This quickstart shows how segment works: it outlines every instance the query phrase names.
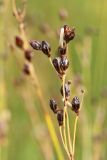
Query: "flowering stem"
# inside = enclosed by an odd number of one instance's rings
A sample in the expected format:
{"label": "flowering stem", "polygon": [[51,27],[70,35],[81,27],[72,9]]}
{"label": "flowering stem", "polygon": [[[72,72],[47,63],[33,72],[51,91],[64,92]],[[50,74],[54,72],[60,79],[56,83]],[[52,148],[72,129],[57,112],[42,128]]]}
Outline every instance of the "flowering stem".
{"label": "flowering stem", "polygon": [[73,156],[74,158],[75,147],[75,143],[76,133],[77,125],[78,117],[77,114],[75,120],[74,124],[74,128],[73,141],[73,151],[72,154],[73,152]]}
{"label": "flowering stem", "polygon": [[70,128],[69,121],[68,112],[66,110],[67,122],[67,129],[68,135],[68,139],[70,151],[71,155],[72,153],[72,144],[70,132]]}
{"label": "flowering stem", "polygon": [[[75,142],[76,134],[77,124],[79,116],[77,114],[75,120],[74,124],[74,128],[73,141],[73,150],[72,154],[73,152],[73,156],[74,158],[75,150]],[[80,107],[79,112],[81,110],[83,102],[84,95],[84,91],[80,91],[82,92],[82,95]]]}
{"label": "flowering stem", "polygon": [[60,126],[59,128],[61,137],[63,145],[68,156],[69,157],[70,157],[68,149],[65,144],[64,139],[62,134],[62,130]]}
{"label": "flowering stem", "polygon": [[63,93],[64,107],[64,123],[63,127],[64,137],[65,145],[67,148],[67,144],[66,131],[66,108],[67,110],[65,103],[66,103],[65,100],[65,74],[62,79]]}

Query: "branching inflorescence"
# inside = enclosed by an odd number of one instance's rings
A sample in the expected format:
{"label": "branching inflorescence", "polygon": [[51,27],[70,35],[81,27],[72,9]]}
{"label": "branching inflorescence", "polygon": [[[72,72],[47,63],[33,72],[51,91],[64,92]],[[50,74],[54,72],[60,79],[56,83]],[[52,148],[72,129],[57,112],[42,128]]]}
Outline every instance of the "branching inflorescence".
{"label": "branching inflorescence", "polygon": [[[68,43],[75,38],[75,28],[72,27],[72,28],[67,25],[65,25],[61,28],[60,33],[59,43],[58,50],[58,57],[55,57],[53,60],[51,57],[51,48],[48,42],[44,41],[31,40],[29,43],[33,49],[41,51],[48,57],[50,62],[52,66],[55,70],[58,76],[61,80],[62,84],[60,90],[61,96],[62,94],[63,107],[61,108],[60,109],[55,99],[54,98],[50,99],[49,104],[50,107],[53,112],[56,116],[58,122],[59,128],[60,133],[63,145],[66,152],[70,160],[74,160],[75,144],[76,128],[79,114],[82,104],[84,92],[85,91],[81,90],[82,95],[81,102],[77,96],[73,97],[72,101],[71,102],[69,101],[70,95],[70,89],[71,81],[66,81],[66,76],[67,70],[69,66],[69,61],[67,55],[67,51]],[[76,116],[74,124],[73,136],[73,140],[72,140],[70,132],[69,118],[68,114],[68,110],[69,108],[73,111],[75,112]]]}
{"label": "branching inflorescence", "polygon": [[[69,66],[69,61],[67,55],[67,51],[68,43],[75,38],[75,28],[72,27],[72,28],[67,25],[65,25],[61,28],[60,33],[59,43],[58,50],[58,56],[53,59],[52,58],[51,53],[51,49],[50,45],[47,41],[43,40],[44,41],[30,40],[28,44],[28,42],[25,31],[24,21],[25,13],[25,6],[23,12],[18,11],[16,7],[15,0],[13,0],[13,12],[19,24],[19,28],[20,34],[22,36],[16,36],[15,39],[16,46],[22,50],[24,52],[25,62],[24,66],[23,71],[24,74],[30,76],[33,81],[35,86],[39,89],[37,93],[42,105],[43,109],[45,113],[45,119],[49,130],[52,137],[54,134],[53,140],[55,147],[57,147],[58,154],[60,159],[62,160],[62,157],[60,153],[60,148],[58,148],[58,143],[54,140],[56,139],[56,135],[54,131],[53,125],[49,116],[46,105],[45,106],[43,97],[37,77],[35,73],[34,68],[32,63],[32,51],[29,47],[29,43],[34,50],[42,51],[40,52],[44,54],[49,58],[50,63],[56,72],[62,83],[61,85],[60,92],[63,98],[62,99],[63,103],[63,107],[60,108],[54,98],[50,99],[49,104],[50,107],[53,112],[56,116],[58,122],[60,134],[64,148],[68,156],[69,160],[74,160],[75,146],[76,131],[78,118],[79,114],[82,104],[84,92],[85,91],[81,90],[82,95],[81,102],[77,96],[73,97],[72,101],[71,102],[69,101],[70,97],[70,88],[71,82],[69,79],[67,82],[66,78],[67,70]],[[76,117],[75,118],[73,134],[73,139],[71,138],[69,121],[68,110],[69,109],[70,109],[75,112]],[[53,129],[53,131],[50,130]]]}

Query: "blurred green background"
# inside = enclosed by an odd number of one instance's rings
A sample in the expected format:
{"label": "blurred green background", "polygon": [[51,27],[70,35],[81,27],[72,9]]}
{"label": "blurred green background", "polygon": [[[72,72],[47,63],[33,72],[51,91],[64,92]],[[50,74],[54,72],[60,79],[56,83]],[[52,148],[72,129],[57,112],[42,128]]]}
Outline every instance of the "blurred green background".
{"label": "blurred green background", "polygon": [[[68,72],[67,79],[71,79],[72,83],[71,88],[71,99],[75,94],[79,96],[80,88],[85,87],[86,92],[84,100],[84,104],[81,113],[77,129],[76,146],[76,160],[106,160],[107,154],[107,102],[107,76],[106,72],[107,66],[107,0],[66,0],[68,1],[61,0],[57,1],[51,0],[43,1],[45,0],[27,0],[27,11],[25,20],[26,30],[28,40],[32,39],[41,40],[46,40],[50,43],[52,50],[52,56],[55,57],[58,45],[58,41],[57,30],[66,23],[70,26],[75,26],[76,30],[76,37],[69,45],[69,51],[70,67]],[[58,155],[54,146],[45,121],[44,118],[44,113],[42,109],[40,100],[32,84],[28,83],[20,82],[21,80],[23,64],[23,54],[21,50],[15,47],[14,40],[14,36],[19,35],[18,26],[17,22],[12,13],[12,0],[0,0],[0,160],[45,160],[59,160]],[[56,117],[51,112],[48,104],[49,98],[53,97],[57,99],[57,101],[61,106],[61,96],[59,91],[61,83],[50,64],[47,58],[43,55],[35,52],[32,63],[34,64],[36,74],[38,78],[46,106],[52,119],[61,149],[61,152],[63,159],[68,159],[62,145],[59,133]],[[69,111],[71,130],[72,133],[74,118],[74,113]],[[17,0],[17,6],[21,8],[21,0]],[[63,11],[65,15],[62,15]]]}

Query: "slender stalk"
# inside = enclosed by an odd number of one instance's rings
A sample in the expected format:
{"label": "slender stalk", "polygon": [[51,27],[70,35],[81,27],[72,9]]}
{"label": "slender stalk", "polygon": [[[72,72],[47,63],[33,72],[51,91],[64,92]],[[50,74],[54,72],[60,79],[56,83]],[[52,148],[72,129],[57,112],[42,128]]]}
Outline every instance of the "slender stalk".
{"label": "slender stalk", "polygon": [[75,146],[75,142],[76,134],[77,124],[78,118],[77,114],[75,120],[74,124],[74,128],[73,141],[73,152],[72,153],[74,158]]}
{"label": "slender stalk", "polygon": [[[73,141],[73,153],[72,151],[73,155],[73,159],[74,158],[75,150],[75,143],[76,133],[77,127],[78,117],[80,116],[76,115],[75,121],[74,124],[74,128]],[[83,102],[84,95],[84,91],[80,91],[82,92],[82,95],[80,107],[79,112],[81,110]]]}
{"label": "slender stalk", "polygon": [[64,105],[65,107],[65,100],[66,102],[65,95],[65,77],[66,77],[64,73],[62,80],[63,91],[63,95]]}
{"label": "slender stalk", "polygon": [[[62,84],[63,90],[63,94],[64,108],[64,123],[63,127],[64,139],[65,145],[67,149],[68,150],[69,150],[68,147],[67,142],[66,127],[66,121],[67,123],[67,128],[68,138],[69,148],[70,146],[69,156],[73,155],[72,154],[72,146],[70,134],[69,119],[67,111],[67,105],[66,104],[67,100],[66,102],[65,88],[65,81],[66,73],[65,73],[62,78]],[[61,28],[60,35],[59,44],[63,49],[64,39],[63,41],[64,33],[64,28]]]}
{"label": "slender stalk", "polygon": [[63,40],[64,32],[64,28],[61,28],[60,35],[59,44],[63,49]]}
{"label": "slender stalk", "polygon": [[68,139],[70,151],[71,155],[72,153],[72,142],[71,138],[70,129],[69,121],[68,112],[66,110],[67,122],[67,129],[68,135]]}
{"label": "slender stalk", "polygon": [[[62,81],[63,89],[63,93],[64,107],[64,124],[63,128],[64,136],[65,145],[67,149],[69,152],[70,159],[71,159],[72,153],[72,146],[70,134],[69,120],[69,119],[67,111],[66,99],[65,94],[65,76],[64,74]],[[67,126],[68,140],[69,145],[70,147],[70,151],[68,148],[67,141],[66,128],[66,123],[67,121]]]}
{"label": "slender stalk", "polygon": [[64,137],[65,145],[67,148],[67,143],[66,130],[66,107],[64,107],[64,120],[63,129]]}
{"label": "slender stalk", "polygon": [[64,147],[66,152],[67,152],[68,158],[70,156],[69,153],[68,149],[65,145],[64,139],[62,134],[62,130],[60,126],[59,128],[62,141]]}
{"label": "slender stalk", "polygon": [[64,159],[61,148],[60,147],[57,136],[56,137],[56,133],[51,119],[48,113],[47,115],[46,113],[45,118],[47,123],[48,129],[50,133],[52,140],[53,143],[58,156],[58,159],[60,160],[64,160]]}
{"label": "slender stalk", "polygon": [[66,130],[66,109],[67,109],[65,105],[65,74],[62,79],[62,81],[63,93],[64,107],[64,123],[63,127],[64,137],[65,145],[67,148],[67,143]]}

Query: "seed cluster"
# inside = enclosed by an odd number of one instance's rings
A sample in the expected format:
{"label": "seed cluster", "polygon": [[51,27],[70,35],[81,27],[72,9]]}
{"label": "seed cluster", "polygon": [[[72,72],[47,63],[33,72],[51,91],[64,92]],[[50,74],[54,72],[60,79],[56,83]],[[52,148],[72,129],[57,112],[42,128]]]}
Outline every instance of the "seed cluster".
{"label": "seed cluster", "polygon": [[75,28],[71,28],[66,25],[64,25],[64,39],[66,42],[67,43],[70,41],[74,39],[75,35]]}
{"label": "seed cluster", "polygon": [[[68,107],[76,114],[76,118],[79,118],[78,117],[80,109],[80,101],[78,97],[77,96],[73,97],[71,101],[70,102],[71,90],[71,82],[70,80],[66,81],[66,74],[69,67],[69,59],[68,61],[67,51],[68,43],[74,39],[75,35],[75,28],[71,27],[67,26],[69,25],[65,25],[61,28],[60,35],[59,44],[57,49],[57,53],[58,53],[57,57],[52,58],[51,49],[51,47],[49,43],[45,40],[41,41],[35,40],[30,40],[29,43],[31,47],[31,48],[27,47],[26,49],[24,42],[24,41],[20,36],[16,36],[15,39],[15,43],[18,48],[22,50],[23,50],[25,59],[26,59],[23,69],[23,73],[29,76],[30,75],[32,76],[31,68],[32,69],[31,65],[33,54],[32,50],[30,49],[32,48],[40,53],[41,55],[41,53],[47,56],[47,57],[51,63],[62,83],[60,90],[60,95],[61,93],[63,103],[63,107],[58,105],[58,104],[54,98],[52,98],[49,100],[49,104],[50,108],[55,115],[58,122],[59,127],[62,140],[64,147],[68,155],[69,159],[72,159],[73,155],[74,157],[75,138],[76,131],[75,126],[76,128],[77,119],[75,121],[74,128],[74,132],[73,143],[71,143],[70,133],[69,116],[67,110],[68,112]],[[67,141],[68,138],[69,147],[68,145],[66,141]],[[82,91],[81,91],[82,93],[84,92]]]}
{"label": "seed cluster", "polygon": [[50,55],[51,49],[50,44],[46,41],[44,41],[40,42],[35,40],[31,40],[30,43],[31,47],[36,50],[42,51],[42,53],[43,53],[49,57],[52,55]]}
{"label": "seed cluster", "polygon": [[[60,79],[62,79],[64,75],[65,75],[67,70],[69,66],[69,61],[67,55],[67,46],[70,41],[74,39],[75,35],[75,28],[72,28],[67,25],[64,25],[62,28],[62,32],[59,37],[63,39],[62,40],[60,39],[60,43],[57,50],[58,54],[58,56],[52,59],[52,63],[54,67],[54,68],[58,74]],[[49,58],[51,57],[51,48],[49,43],[48,42],[44,40],[40,42],[41,41],[36,40],[32,40],[29,42],[31,46],[34,50],[40,51],[44,54]],[[62,108],[59,108],[57,103],[56,100],[52,98],[49,102],[49,105],[54,114],[56,114],[59,126],[62,126],[63,124],[64,115],[63,114],[64,112]],[[70,97],[70,87],[71,83],[72,82],[68,81],[64,84],[64,89],[63,91],[63,86],[61,86],[60,92],[62,96],[63,98],[65,93],[65,100],[68,101]],[[78,97],[74,97],[71,103],[71,109],[77,114],[79,111],[80,106],[80,102]],[[29,73],[28,70],[27,66],[25,66],[25,70],[27,74]],[[26,58],[30,60],[30,57],[26,55]]]}
{"label": "seed cluster", "polygon": [[64,72],[68,69],[69,65],[69,62],[66,56],[62,56],[64,57],[58,57],[54,58],[52,62],[56,70],[60,76],[61,77],[66,73]]}
{"label": "seed cluster", "polygon": [[[31,49],[27,48],[25,50],[24,44],[24,40],[19,36],[15,36],[15,43],[17,47],[23,51],[25,59],[29,62],[33,61],[32,60],[33,54]],[[23,67],[23,73],[27,75],[30,75],[30,71],[29,66],[26,62]]]}
{"label": "seed cluster", "polygon": [[[69,101],[70,97],[70,86],[71,82],[70,81],[66,81],[66,72],[69,66],[69,61],[67,55],[67,47],[69,42],[74,39],[75,35],[75,29],[68,26],[69,25],[64,25],[61,29],[60,34],[59,45],[57,50],[58,54],[58,56],[53,59],[51,57],[51,49],[50,45],[47,41],[43,40],[44,41],[31,40],[29,43],[30,45],[34,50],[41,51],[40,53],[42,53],[47,56],[51,64],[57,73],[58,77],[61,79],[62,83],[60,90],[61,96],[62,94],[63,107],[59,107],[59,106],[54,98],[50,99],[49,104],[50,107],[53,112],[56,116],[58,122],[61,138],[66,152],[69,158],[69,160],[74,160],[75,143],[76,129],[79,112],[81,108],[80,107],[80,101],[78,97],[76,96],[73,98],[71,102]],[[31,49],[29,48],[28,43],[26,37],[24,21],[25,13],[25,12],[24,8],[22,12],[18,11],[14,1],[13,7],[13,11],[16,18],[19,23],[20,36],[16,36],[15,39],[15,43],[17,47],[23,51],[25,59],[25,63],[23,69],[23,73],[31,78],[36,85],[39,86],[36,79],[32,63],[31,64],[32,60],[33,53]],[[69,119],[68,110],[68,106],[70,106],[71,110],[75,112],[76,116],[74,124],[74,128],[73,141],[71,140],[70,129]],[[64,18],[66,12],[60,17]],[[81,104],[82,104],[83,98],[82,96]],[[83,89],[81,92],[83,93]],[[40,97],[41,95],[38,94]],[[44,99],[39,98],[42,100]]]}

